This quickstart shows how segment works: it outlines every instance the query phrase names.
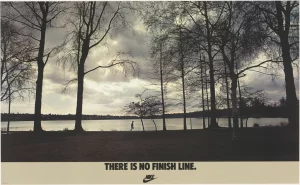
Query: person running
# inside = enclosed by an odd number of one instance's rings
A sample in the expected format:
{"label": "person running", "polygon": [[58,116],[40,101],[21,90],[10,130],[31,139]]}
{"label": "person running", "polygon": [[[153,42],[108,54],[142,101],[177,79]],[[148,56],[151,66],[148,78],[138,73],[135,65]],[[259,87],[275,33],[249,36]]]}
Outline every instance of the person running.
{"label": "person running", "polygon": [[133,125],[134,121],[132,121],[131,126],[131,130],[130,130],[131,132],[134,128],[134,123]]}

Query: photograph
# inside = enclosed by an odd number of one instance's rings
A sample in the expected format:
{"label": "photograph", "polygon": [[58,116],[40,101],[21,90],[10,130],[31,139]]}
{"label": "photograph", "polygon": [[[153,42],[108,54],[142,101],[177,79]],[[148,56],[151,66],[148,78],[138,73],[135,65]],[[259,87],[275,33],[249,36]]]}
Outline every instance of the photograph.
{"label": "photograph", "polygon": [[[42,1],[1,2],[1,162],[6,164],[48,162],[95,162],[108,163],[103,168],[119,164],[118,162],[138,163],[143,162],[153,163],[154,170],[165,169],[172,169],[172,162],[180,162],[179,167],[197,172],[193,162],[299,162],[299,1]],[[156,178],[155,174],[145,173],[145,183]],[[112,168],[125,168],[123,164]]]}

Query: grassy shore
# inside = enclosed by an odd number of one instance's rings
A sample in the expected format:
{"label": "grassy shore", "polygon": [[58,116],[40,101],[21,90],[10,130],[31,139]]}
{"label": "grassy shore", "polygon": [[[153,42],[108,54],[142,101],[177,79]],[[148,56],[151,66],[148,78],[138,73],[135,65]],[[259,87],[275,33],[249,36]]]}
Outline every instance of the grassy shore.
{"label": "grassy shore", "polygon": [[77,133],[69,131],[63,132],[45,132],[37,134],[30,132],[12,132],[10,135],[2,134],[2,162],[65,162],[72,161],[81,162],[88,161],[92,162],[115,161],[299,161],[299,140],[298,131],[285,127],[266,127],[264,128],[245,128],[239,130],[240,136],[239,141],[232,141],[232,129],[221,129],[201,130],[156,132],[152,131],[144,132],[137,131],[133,132],[91,132]]}

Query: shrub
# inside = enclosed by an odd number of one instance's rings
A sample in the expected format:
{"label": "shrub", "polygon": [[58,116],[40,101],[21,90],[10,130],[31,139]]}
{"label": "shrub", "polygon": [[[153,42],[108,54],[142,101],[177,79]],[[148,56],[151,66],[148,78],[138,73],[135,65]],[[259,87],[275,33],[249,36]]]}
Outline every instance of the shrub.
{"label": "shrub", "polygon": [[68,131],[70,130],[66,127],[62,130],[64,131]]}
{"label": "shrub", "polygon": [[260,124],[254,123],[253,127],[259,127],[259,125]]}
{"label": "shrub", "polygon": [[280,125],[281,127],[289,125],[288,124],[288,122],[280,122]]}

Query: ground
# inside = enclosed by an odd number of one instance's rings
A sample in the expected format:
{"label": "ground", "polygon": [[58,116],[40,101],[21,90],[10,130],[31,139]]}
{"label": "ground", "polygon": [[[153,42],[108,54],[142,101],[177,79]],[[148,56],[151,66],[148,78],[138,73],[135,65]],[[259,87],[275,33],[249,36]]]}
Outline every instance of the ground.
{"label": "ground", "polygon": [[240,138],[236,141],[232,141],[232,130],[223,128],[206,130],[176,131],[158,131],[144,132],[140,131],[124,132],[89,132],[77,133],[69,131],[63,132],[44,132],[36,134],[32,132],[14,132],[8,135],[2,133],[2,162],[65,162],[72,161],[80,162],[89,161],[93,162],[114,161],[299,161],[299,135],[297,130],[286,127],[249,128],[239,129]]}

